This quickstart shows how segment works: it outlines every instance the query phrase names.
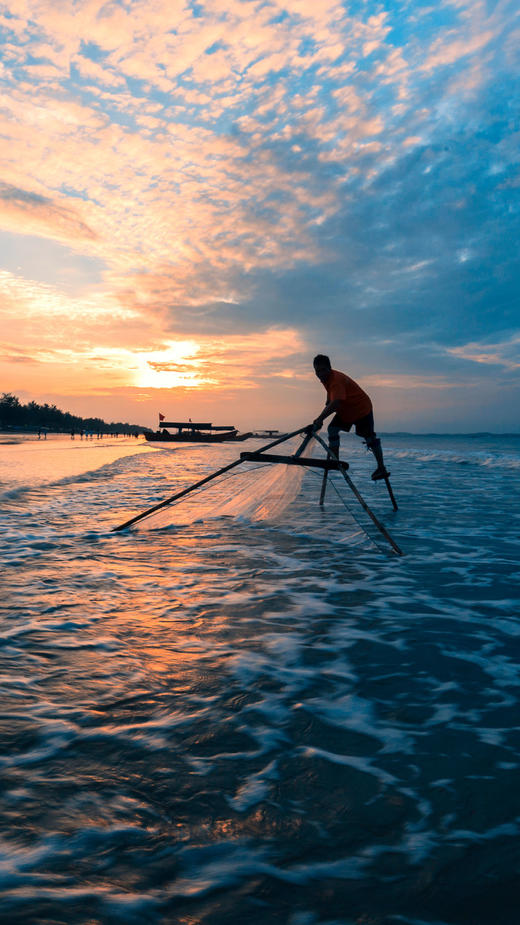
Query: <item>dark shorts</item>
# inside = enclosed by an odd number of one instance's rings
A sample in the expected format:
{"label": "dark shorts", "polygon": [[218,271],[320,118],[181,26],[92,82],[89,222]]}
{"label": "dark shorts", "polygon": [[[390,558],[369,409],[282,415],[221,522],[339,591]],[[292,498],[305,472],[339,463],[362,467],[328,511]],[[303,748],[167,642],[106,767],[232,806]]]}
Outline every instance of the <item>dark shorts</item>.
{"label": "dark shorts", "polygon": [[329,428],[337,428],[343,431],[349,432],[354,425],[357,435],[366,439],[375,436],[374,427],[374,420],[373,413],[372,411],[356,421],[347,424],[336,415],[334,416],[329,425]]}

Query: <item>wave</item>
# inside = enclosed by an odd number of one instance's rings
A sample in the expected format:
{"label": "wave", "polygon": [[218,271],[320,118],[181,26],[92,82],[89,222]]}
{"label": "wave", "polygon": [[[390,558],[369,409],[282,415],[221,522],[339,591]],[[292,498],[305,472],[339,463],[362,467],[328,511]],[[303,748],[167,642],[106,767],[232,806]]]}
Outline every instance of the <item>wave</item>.
{"label": "wave", "polygon": [[113,477],[121,473],[138,457],[148,455],[148,450],[144,448],[129,454],[120,456],[113,460],[91,469],[87,469],[82,472],[65,475],[60,478],[29,483],[21,483],[8,487],[9,483],[0,481],[0,501],[16,500],[28,494],[75,484],[83,484]]}
{"label": "wave", "polygon": [[520,455],[513,453],[493,453],[482,451],[472,451],[457,452],[452,450],[438,449],[421,449],[417,448],[397,449],[389,447],[387,451],[388,458],[393,460],[404,459],[416,460],[421,463],[433,463],[437,462],[450,463],[456,465],[472,465],[487,468],[497,468],[520,469]]}

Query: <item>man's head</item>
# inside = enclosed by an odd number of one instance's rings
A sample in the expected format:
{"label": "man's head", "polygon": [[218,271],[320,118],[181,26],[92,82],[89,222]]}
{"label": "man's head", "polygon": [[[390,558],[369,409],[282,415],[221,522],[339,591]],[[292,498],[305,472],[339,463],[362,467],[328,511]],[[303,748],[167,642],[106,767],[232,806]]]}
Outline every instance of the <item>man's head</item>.
{"label": "man's head", "polygon": [[329,357],[325,355],[320,354],[314,357],[313,364],[316,375],[322,383],[326,382],[329,377],[331,370],[331,366]]}

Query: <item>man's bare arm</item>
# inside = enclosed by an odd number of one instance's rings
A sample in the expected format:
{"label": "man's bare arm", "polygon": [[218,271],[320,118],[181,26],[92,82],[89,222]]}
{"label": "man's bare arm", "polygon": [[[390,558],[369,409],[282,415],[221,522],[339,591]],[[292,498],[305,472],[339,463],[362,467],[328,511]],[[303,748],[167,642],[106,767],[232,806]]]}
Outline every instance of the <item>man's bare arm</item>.
{"label": "man's bare arm", "polygon": [[335,399],[330,402],[326,404],[325,408],[323,410],[314,421],[313,423],[317,430],[322,427],[324,420],[339,409],[340,405],[340,399]]}

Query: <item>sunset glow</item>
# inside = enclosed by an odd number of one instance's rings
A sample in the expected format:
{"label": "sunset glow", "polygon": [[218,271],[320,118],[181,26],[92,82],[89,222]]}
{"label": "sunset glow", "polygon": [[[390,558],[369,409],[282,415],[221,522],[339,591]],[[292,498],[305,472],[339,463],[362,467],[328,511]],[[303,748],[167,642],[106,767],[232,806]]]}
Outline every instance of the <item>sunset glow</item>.
{"label": "sunset glow", "polygon": [[137,356],[138,366],[135,385],[142,388],[161,388],[172,389],[177,387],[192,388],[199,388],[203,385],[212,384],[201,375],[196,359],[198,347],[194,342],[170,343],[167,349]]}

